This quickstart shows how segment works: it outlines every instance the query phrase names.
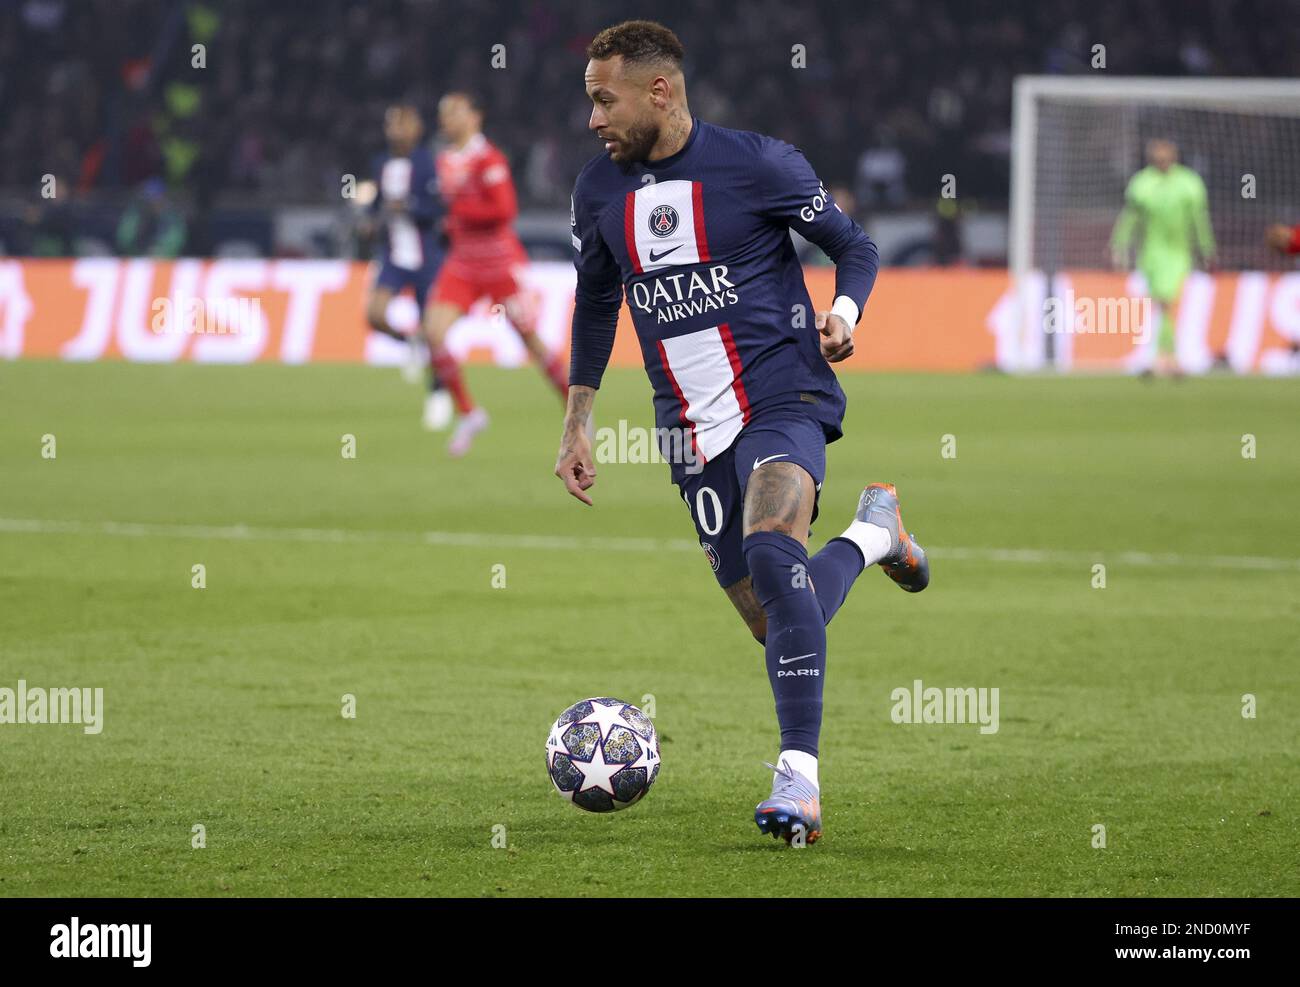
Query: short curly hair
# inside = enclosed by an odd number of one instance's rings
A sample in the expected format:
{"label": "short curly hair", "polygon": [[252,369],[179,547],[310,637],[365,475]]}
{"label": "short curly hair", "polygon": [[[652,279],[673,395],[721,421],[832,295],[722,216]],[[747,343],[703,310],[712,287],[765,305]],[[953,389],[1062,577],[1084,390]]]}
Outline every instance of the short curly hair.
{"label": "short curly hair", "polygon": [[622,56],[626,65],[642,65],[671,66],[676,69],[681,70],[684,56],[684,47],[673,31],[661,24],[647,20],[630,20],[604,29],[591,41],[586,50],[589,59],[601,61],[617,56]]}

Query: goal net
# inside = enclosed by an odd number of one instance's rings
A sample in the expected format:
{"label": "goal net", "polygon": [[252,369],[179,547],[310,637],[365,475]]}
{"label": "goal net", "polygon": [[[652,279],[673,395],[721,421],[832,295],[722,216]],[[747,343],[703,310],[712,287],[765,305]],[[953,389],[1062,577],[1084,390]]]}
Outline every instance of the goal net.
{"label": "goal net", "polygon": [[1110,269],[1110,240],[1129,179],[1145,165],[1147,141],[1164,138],[1177,144],[1179,161],[1199,173],[1207,189],[1210,221],[1217,246],[1216,269],[1226,271],[1275,271],[1294,268],[1294,261],[1270,251],[1263,240],[1270,224],[1300,222],[1300,80],[1146,78],[1142,77],[1026,76],[1015,80],[1009,261],[1019,300],[1021,370],[1060,361],[1071,341],[1041,329],[1042,297],[1052,293],[1060,275]]}

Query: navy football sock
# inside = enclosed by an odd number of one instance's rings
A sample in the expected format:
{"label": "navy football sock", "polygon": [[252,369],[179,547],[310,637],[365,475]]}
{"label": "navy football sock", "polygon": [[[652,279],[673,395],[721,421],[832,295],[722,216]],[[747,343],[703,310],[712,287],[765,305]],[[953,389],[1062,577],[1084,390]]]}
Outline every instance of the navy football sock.
{"label": "navy football sock", "polygon": [[864,569],[862,552],[852,542],[842,538],[831,539],[808,563],[808,571],[811,576],[817,600],[820,605],[825,623],[829,623],[846,598],[847,594],[857,577]]}
{"label": "navy football sock", "polygon": [[763,607],[767,622],[765,654],[781,735],[781,750],[800,750],[817,756],[822,713],[823,682],[826,664],[826,638],[824,617],[807,575],[809,562],[806,550],[796,539],[776,532],[759,532],[746,536],[742,544],[756,598]]}

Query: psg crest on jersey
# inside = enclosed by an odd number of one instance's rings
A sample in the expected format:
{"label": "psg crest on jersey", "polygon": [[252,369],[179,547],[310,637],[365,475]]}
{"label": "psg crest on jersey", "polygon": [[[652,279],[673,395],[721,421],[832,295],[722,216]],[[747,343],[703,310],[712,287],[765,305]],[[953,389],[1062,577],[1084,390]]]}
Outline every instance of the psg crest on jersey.
{"label": "psg crest on jersey", "polygon": [[649,217],[649,229],[654,236],[662,238],[670,236],[676,231],[679,221],[679,216],[675,208],[670,205],[662,204],[653,209]]}
{"label": "psg crest on jersey", "polygon": [[714,546],[706,542],[701,542],[701,547],[704,551],[709,562],[713,570],[716,572],[720,569],[720,558]]}

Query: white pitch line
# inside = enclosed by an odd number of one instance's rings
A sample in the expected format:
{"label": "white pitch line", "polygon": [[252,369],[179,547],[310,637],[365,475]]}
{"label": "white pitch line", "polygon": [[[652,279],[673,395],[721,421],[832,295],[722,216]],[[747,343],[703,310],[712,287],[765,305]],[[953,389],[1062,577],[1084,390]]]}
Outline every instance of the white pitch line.
{"label": "white pitch line", "polygon": [[[246,525],[198,525],[127,522],[0,518],[0,533],[19,534],[208,539],[348,544],[390,543],[449,547],[630,552],[699,552],[699,544],[695,540],[628,537],[542,535],[499,533],[432,531],[421,532],[350,529],[254,527]],[[1300,559],[1256,556],[1196,556],[1168,553],[1081,551],[947,547],[926,549],[932,557],[948,560],[1002,563],[1090,565],[1102,561],[1138,567],[1175,567],[1300,572]]]}
{"label": "white pitch line", "polygon": [[592,536],[569,537],[554,535],[433,531],[418,532],[350,529],[254,527],[246,525],[197,525],[126,522],[0,518],[0,533],[175,538],[353,544],[388,543],[476,548],[520,548],[550,550],[663,551],[700,551],[698,543],[690,540]]}
{"label": "white pitch line", "polygon": [[938,558],[963,561],[1012,562],[1035,564],[1074,564],[1089,565],[1101,562],[1111,562],[1133,566],[1154,566],[1234,569],[1269,571],[1300,571],[1300,559],[1256,556],[1191,556],[1174,553],[1154,553],[1127,551],[1115,552],[1089,552],[1032,549],[944,548],[927,550],[927,554]]}

